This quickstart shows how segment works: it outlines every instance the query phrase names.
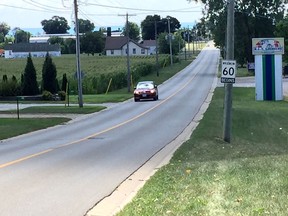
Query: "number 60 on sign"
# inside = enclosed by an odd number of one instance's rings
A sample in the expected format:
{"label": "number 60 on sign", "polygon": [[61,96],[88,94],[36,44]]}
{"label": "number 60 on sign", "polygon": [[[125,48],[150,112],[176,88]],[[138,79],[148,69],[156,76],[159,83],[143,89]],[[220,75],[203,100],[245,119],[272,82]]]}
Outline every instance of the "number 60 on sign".
{"label": "number 60 on sign", "polygon": [[234,60],[224,60],[222,61],[221,78],[221,83],[235,83],[236,67],[236,61]]}

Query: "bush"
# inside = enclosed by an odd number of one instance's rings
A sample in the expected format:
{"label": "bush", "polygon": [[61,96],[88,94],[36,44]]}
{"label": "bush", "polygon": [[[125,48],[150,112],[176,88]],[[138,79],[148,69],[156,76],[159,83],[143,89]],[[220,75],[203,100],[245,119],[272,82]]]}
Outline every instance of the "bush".
{"label": "bush", "polygon": [[12,77],[12,79],[8,79],[6,75],[4,75],[2,81],[0,81],[0,96],[16,96],[20,94],[21,94],[21,87],[17,82],[17,80],[15,76]]}
{"label": "bush", "polygon": [[43,91],[42,95],[42,99],[46,101],[50,101],[53,100],[53,94],[51,92],[47,91]]}

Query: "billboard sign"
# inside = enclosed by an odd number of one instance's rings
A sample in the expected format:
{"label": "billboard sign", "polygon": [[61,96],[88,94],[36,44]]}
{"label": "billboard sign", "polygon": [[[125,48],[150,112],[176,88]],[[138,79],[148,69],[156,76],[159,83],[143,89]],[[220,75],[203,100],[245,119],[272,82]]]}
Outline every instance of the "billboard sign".
{"label": "billboard sign", "polygon": [[284,53],[284,38],[253,38],[252,41],[252,51],[253,55],[283,55]]}

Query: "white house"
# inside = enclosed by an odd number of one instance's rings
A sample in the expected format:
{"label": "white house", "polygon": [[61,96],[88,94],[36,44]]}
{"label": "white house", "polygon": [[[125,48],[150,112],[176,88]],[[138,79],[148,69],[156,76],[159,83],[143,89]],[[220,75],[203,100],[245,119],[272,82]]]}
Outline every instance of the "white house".
{"label": "white house", "polygon": [[[127,37],[123,36],[119,36],[121,37],[106,37],[105,49],[107,57],[108,56],[124,56],[126,55],[127,45]],[[139,56],[148,55],[148,48],[130,39],[129,42],[129,54],[132,56]]]}
{"label": "white house", "polygon": [[48,52],[50,56],[61,56],[61,50],[60,45],[57,44],[51,45],[47,43],[20,43],[16,44],[9,44],[4,47],[5,53],[5,58],[27,58],[30,52],[32,57],[45,57],[47,53]]}
{"label": "white house", "polygon": [[141,45],[148,48],[148,54],[151,55],[155,55],[156,53],[156,40],[143,40],[141,44],[143,44]]}

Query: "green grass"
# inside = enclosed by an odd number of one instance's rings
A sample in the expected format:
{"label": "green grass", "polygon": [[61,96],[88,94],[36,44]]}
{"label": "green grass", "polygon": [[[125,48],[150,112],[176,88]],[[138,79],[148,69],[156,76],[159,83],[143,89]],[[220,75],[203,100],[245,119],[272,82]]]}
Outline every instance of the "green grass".
{"label": "green grass", "polygon": [[[96,74],[101,74],[112,73],[116,71],[126,70],[127,66],[127,57],[118,57],[96,56],[81,54],[80,58],[81,64],[81,69],[84,73],[86,77],[92,77]],[[10,59],[0,58],[0,77],[2,78],[3,75],[7,75],[9,80],[14,75],[20,81],[21,74],[23,73],[27,62],[27,58],[22,58]],[[76,56],[71,54],[69,55],[63,55],[60,57],[52,57],[53,62],[56,66],[57,72],[57,77],[60,82],[62,80],[62,76],[65,72],[68,78],[74,77],[76,70]],[[40,82],[42,78],[42,69],[44,61],[44,58],[32,58],[36,70],[38,82]],[[141,62],[155,62],[155,56],[149,56],[139,57],[141,56],[133,57],[131,55],[131,66],[132,66]],[[160,55],[159,59],[163,58],[168,55]]]}
{"label": "green grass", "polygon": [[8,119],[4,118],[0,118],[0,132],[1,130],[0,136],[0,140],[1,140],[19,135],[27,133],[33,131],[42,129],[64,123],[71,119],[65,118],[42,118],[38,119],[32,118]]}
{"label": "green grass", "polygon": [[[63,106],[33,106],[25,108],[20,110],[20,114],[44,114],[42,113],[49,114],[87,114],[97,112],[102,110],[106,108],[105,106],[84,106],[81,108],[78,106],[66,106],[66,108],[63,104]],[[17,113],[16,108],[15,110],[1,111],[0,110],[0,114],[13,114]]]}
{"label": "green grass", "polygon": [[288,103],[284,101],[278,102],[255,102],[255,88],[233,88],[233,115],[232,138],[231,144],[225,143],[222,138],[224,88],[217,88],[209,108],[191,138],[177,150],[169,164],[160,169],[144,186],[130,204],[126,206],[119,216],[128,215],[177,215],[181,216],[200,215],[232,216],[237,215],[272,215],[283,216],[288,214],[288,168],[288,124],[287,119],[288,111],[287,107]]}

